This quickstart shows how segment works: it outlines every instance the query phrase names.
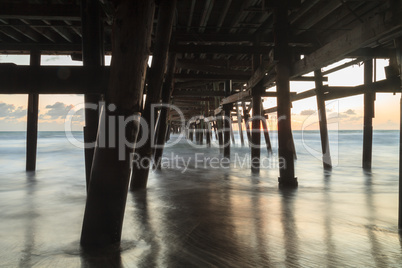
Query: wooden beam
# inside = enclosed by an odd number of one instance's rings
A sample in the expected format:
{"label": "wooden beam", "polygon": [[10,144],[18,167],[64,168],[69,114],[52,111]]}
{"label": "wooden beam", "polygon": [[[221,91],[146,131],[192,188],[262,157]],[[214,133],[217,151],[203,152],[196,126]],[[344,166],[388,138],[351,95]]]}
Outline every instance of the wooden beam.
{"label": "wooden beam", "polygon": [[178,53],[200,53],[213,54],[217,53],[222,54],[250,54],[254,53],[263,54],[268,54],[272,47],[264,46],[256,46],[234,45],[195,45],[189,44],[191,45],[175,45],[171,46],[170,51]]}
{"label": "wooden beam", "polygon": [[224,92],[216,91],[210,91],[212,90],[204,91],[181,91],[175,90],[172,95],[173,97],[184,96],[223,96],[225,95]]}
{"label": "wooden beam", "polygon": [[78,66],[20,66],[8,64],[0,64],[0,94],[27,94],[31,93],[42,94],[100,94],[105,93],[109,80],[110,67],[94,67],[90,66],[86,67]]}
{"label": "wooden beam", "polygon": [[193,70],[205,72],[218,74],[225,75],[229,75],[234,76],[239,75],[241,76],[246,75],[250,76],[251,72],[247,71],[228,69],[230,68],[222,68],[204,65],[200,65],[196,63],[194,63],[178,61],[177,66],[179,68],[191,70]]}
{"label": "wooden beam", "polygon": [[181,59],[177,62],[179,62],[183,64],[195,64],[198,66],[210,66],[221,67],[232,68],[230,67],[242,68],[251,67],[251,60],[235,60],[215,59]]}
{"label": "wooden beam", "polygon": [[362,47],[364,47],[380,39],[388,37],[387,35],[397,30],[402,28],[401,24],[397,19],[385,17],[381,14],[378,14],[365,23],[359,25],[355,28],[310,54],[305,56],[302,60],[297,61],[293,66],[291,73],[291,77],[299,76],[308,73],[335,62],[341,59],[346,55]]}
{"label": "wooden beam", "polygon": [[41,19],[50,20],[59,20],[80,21],[80,5],[62,4],[14,4],[2,3],[1,8],[2,10],[0,15],[0,19],[22,19],[43,20]]}
{"label": "wooden beam", "polygon": [[[368,85],[361,85],[353,87],[352,86],[336,87],[332,87],[324,86],[323,89],[324,98],[327,102],[327,100],[332,100],[340,98],[349,97],[363,94],[367,92],[378,93],[397,93],[401,92],[401,82],[399,77],[389,78],[385,80],[374,82]],[[291,102],[302,100],[316,95],[316,89],[314,88],[291,96]],[[264,110],[264,114],[272,113],[277,111],[277,107],[272,107]]]}
{"label": "wooden beam", "polygon": [[220,81],[225,80],[244,81],[248,80],[250,76],[248,75],[244,75],[232,74],[228,75],[214,74],[175,74],[175,79],[178,80],[207,80],[212,81],[216,80]]}

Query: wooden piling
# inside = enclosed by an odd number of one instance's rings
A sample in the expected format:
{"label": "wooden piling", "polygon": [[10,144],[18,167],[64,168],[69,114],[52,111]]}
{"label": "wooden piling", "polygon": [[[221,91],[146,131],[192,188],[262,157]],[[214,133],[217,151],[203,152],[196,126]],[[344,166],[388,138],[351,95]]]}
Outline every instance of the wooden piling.
{"label": "wooden piling", "polygon": [[[99,67],[104,65],[104,51],[103,28],[103,21],[101,18],[101,11],[100,2],[96,0],[83,0],[81,3],[82,37],[82,43],[83,65],[86,66]],[[99,106],[96,110],[91,106],[98,105],[102,98],[102,96],[98,94],[85,94],[84,98],[85,104],[85,115],[84,140],[86,144],[94,144],[96,140],[98,130],[99,112]],[[85,167],[87,191],[88,189],[94,154],[94,145],[85,147]]]}
{"label": "wooden piling", "polygon": [[[225,104],[223,108],[224,112],[224,121],[223,119],[224,127],[224,154],[223,152],[224,157],[230,159],[230,139],[231,119],[231,115],[230,113],[232,104]],[[224,84],[225,96],[227,97],[231,94],[232,86],[232,81],[230,80],[226,80]]]}
{"label": "wooden piling", "polygon": [[216,119],[212,122],[215,136],[215,140],[218,140],[218,133]]}
{"label": "wooden piling", "polygon": [[[374,108],[375,93],[371,92],[367,87],[368,92],[364,93],[364,118],[363,141],[363,148],[362,167],[365,169],[370,170],[372,165],[372,151],[373,129]],[[364,62],[364,84],[368,86],[373,82],[373,60],[371,59]]]}
{"label": "wooden piling", "polygon": [[[163,153],[164,146],[166,139],[168,128],[167,120],[169,109],[168,107],[161,107],[159,119],[159,131],[156,142],[156,147],[154,153],[154,168],[161,169],[161,160]],[[169,56],[166,76],[165,81],[163,85],[162,92],[162,104],[168,104],[173,90],[173,79],[176,62],[176,56],[174,53],[170,53]]]}
{"label": "wooden piling", "polygon": [[241,146],[244,146],[244,140],[242,126],[242,118],[239,107],[239,105],[236,101],[237,120],[238,122],[238,128],[241,144]]}
{"label": "wooden piling", "polygon": [[316,96],[318,112],[319,122],[320,134],[321,140],[322,154],[323,168],[328,170],[332,168],[332,164],[330,152],[327,124],[326,108],[324,96],[323,79],[321,69],[314,71],[315,78]]}
{"label": "wooden piling", "polygon": [[191,123],[189,126],[189,137],[190,141],[193,141],[194,137],[193,139],[194,130],[193,132],[193,126]]}
{"label": "wooden piling", "polygon": [[[115,20],[113,24],[113,44],[109,86],[107,91],[106,105],[102,111],[101,122],[102,126],[98,134],[98,140],[103,137],[108,141],[112,139],[116,146],[96,147],[87,198],[81,236],[81,245],[85,248],[99,248],[119,244],[121,236],[126,201],[130,174],[130,158],[138,129],[138,114],[144,86],[144,78],[147,68],[147,54],[150,48],[150,43],[155,6],[153,1],[143,0],[134,1],[128,0],[118,1],[115,12]],[[116,125],[109,124],[108,119],[115,117]],[[128,120],[136,115],[137,119]]]}
{"label": "wooden piling", "polygon": [[223,135],[223,125],[222,114],[218,114],[217,116],[216,114],[217,122],[218,134],[218,138],[220,153],[223,153],[224,144]]}
{"label": "wooden piling", "polygon": [[147,97],[145,103],[145,107],[141,118],[148,123],[148,135],[144,145],[139,148],[136,148],[136,153],[144,164],[143,166],[133,166],[133,169],[130,188],[132,190],[146,188],[147,183],[152,152],[151,144],[152,138],[152,126],[150,125],[152,113],[152,105],[158,103],[160,99],[161,92],[167,59],[173,23],[175,9],[177,0],[161,0],[159,3],[158,22],[156,31],[154,52],[151,66],[148,78],[148,86]]}
{"label": "wooden piling", "polygon": [[211,131],[210,122],[206,122],[205,124],[206,128],[206,141],[207,147],[211,147]]}
{"label": "wooden piling", "polygon": [[199,144],[202,145],[203,145],[204,133],[205,130],[204,125],[204,119],[200,119],[199,130],[200,135],[199,138]]}
{"label": "wooden piling", "polygon": [[[266,142],[266,146],[268,154],[269,155],[273,154],[272,153],[272,146],[270,140],[269,132],[267,122],[265,117],[262,113],[261,118],[261,122],[264,134],[265,142]],[[263,111],[263,106],[261,101],[261,111]]]}
{"label": "wooden piling", "polygon": [[[398,227],[401,232],[402,230],[402,96],[401,94],[400,105],[400,129],[399,148],[399,182],[398,201]],[[402,76],[401,79],[402,81]]]}
{"label": "wooden piling", "polygon": [[232,144],[235,144],[234,132],[233,131],[233,125],[231,121],[230,126],[230,132]]}
{"label": "wooden piling", "polygon": [[[26,171],[35,171],[36,167],[37,146],[38,128],[38,122],[39,94],[29,94],[28,97],[27,122],[27,128],[26,151]],[[32,50],[30,56],[30,66],[40,66],[41,59],[41,55],[40,51]]]}
{"label": "wooden piling", "polygon": [[282,164],[280,164],[280,176],[278,180],[280,187],[296,187],[298,183],[294,173],[294,155],[292,147],[291,113],[290,90],[289,82],[291,65],[290,58],[290,53],[288,45],[288,13],[286,0],[285,2],[280,1],[274,11],[274,28],[275,52],[277,61],[276,70],[277,101],[278,111],[278,131],[279,159]]}
{"label": "wooden piling", "polygon": [[253,173],[258,173],[260,169],[260,155],[261,147],[260,149],[261,137],[261,128],[260,130],[261,122],[261,94],[264,87],[256,86],[253,90],[252,96],[253,112],[252,124],[251,143],[251,169]]}
{"label": "wooden piling", "polygon": [[242,102],[243,114],[244,122],[245,124],[247,139],[250,147],[251,143],[251,138],[249,122],[250,117],[248,111],[247,111],[245,102]]}

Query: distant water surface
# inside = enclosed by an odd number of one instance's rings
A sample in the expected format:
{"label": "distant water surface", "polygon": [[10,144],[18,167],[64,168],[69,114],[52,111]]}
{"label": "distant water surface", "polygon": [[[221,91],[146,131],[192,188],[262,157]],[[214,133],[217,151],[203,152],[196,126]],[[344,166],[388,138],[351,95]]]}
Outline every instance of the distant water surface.
{"label": "distant water surface", "polygon": [[[318,131],[293,132],[297,153],[296,170],[300,188],[293,191],[282,191],[277,188],[278,171],[276,167],[277,134],[274,130],[270,134],[275,157],[268,157],[263,137],[261,155],[267,160],[259,175],[253,175],[245,164],[250,153],[249,146],[241,147],[238,134],[231,151],[231,168],[213,169],[208,161],[220,156],[218,148],[193,147],[184,139],[164,150],[164,170],[150,173],[149,185],[146,191],[129,193],[125,217],[121,249],[92,255],[80,252],[79,241],[85,202],[84,152],[69,142],[63,132],[39,132],[37,172],[25,173],[25,132],[0,132],[0,267],[209,267],[402,267],[402,241],[397,228],[398,173],[399,131],[374,131],[372,172],[361,170],[363,131],[348,131],[330,132],[330,143],[334,166],[333,171],[323,171],[320,153],[320,139]],[[82,142],[82,132],[74,132],[76,139]],[[173,144],[178,134],[172,136],[168,144]]]}

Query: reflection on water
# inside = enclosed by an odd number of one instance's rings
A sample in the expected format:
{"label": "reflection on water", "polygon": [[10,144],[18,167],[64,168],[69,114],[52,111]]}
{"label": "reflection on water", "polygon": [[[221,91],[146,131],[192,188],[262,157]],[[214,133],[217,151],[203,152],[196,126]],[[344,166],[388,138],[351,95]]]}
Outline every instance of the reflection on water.
{"label": "reflection on water", "polygon": [[[172,168],[151,173],[148,190],[129,193],[123,230],[121,247],[108,249],[101,252],[84,252],[78,247],[85,202],[85,185],[82,150],[72,147],[59,136],[54,137],[48,132],[39,150],[37,173],[24,173],[21,169],[25,160],[23,153],[16,153],[7,159],[5,151],[23,146],[24,140],[13,142],[7,148],[7,142],[1,142],[5,148],[0,155],[0,162],[8,164],[0,173],[0,267],[225,267],[398,267],[402,261],[402,239],[397,230],[397,175],[396,162],[392,157],[378,165],[374,163],[372,172],[364,172],[360,167],[361,152],[350,147],[351,141],[339,145],[341,162],[349,164],[334,168],[332,172],[323,171],[321,163],[303,151],[303,147],[297,142],[299,158],[296,164],[299,188],[295,190],[279,190],[277,186],[278,171],[274,169],[264,169],[257,175],[241,167],[226,169],[196,168],[196,162],[191,162],[186,172]],[[174,147],[165,149],[166,156],[174,153],[188,158],[199,152],[209,157],[219,155],[218,149],[192,148],[183,141]],[[249,148],[233,147],[232,153],[247,154]],[[387,137],[384,149],[390,147],[390,133],[385,133]],[[348,139],[355,134],[347,133]]]}

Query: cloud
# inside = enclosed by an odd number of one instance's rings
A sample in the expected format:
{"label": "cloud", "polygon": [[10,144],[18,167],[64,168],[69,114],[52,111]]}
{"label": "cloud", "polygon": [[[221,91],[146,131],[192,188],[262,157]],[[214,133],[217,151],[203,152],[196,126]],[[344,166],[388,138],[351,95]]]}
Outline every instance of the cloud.
{"label": "cloud", "polygon": [[311,115],[316,113],[316,111],[314,110],[308,109],[310,110],[304,110],[300,112],[300,115],[306,116]]}
{"label": "cloud", "polygon": [[77,111],[75,113],[73,117],[72,121],[76,121],[83,122],[85,121],[84,113],[84,109],[82,108]]}
{"label": "cloud", "polygon": [[355,115],[356,114],[354,110],[350,109],[349,109],[343,113],[350,115]]}
{"label": "cloud", "polygon": [[353,116],[355,117],[351,117],[350,120],[351,121],[357,121],[362,119],[364,117],[360,116]]}
{"label": "cloud", "polygon": [[23,106],[17,107],[14,106],[16,105],[0,102],[0,118],[9,119],[18,119],[26,116],[27,112],[27,110],[22,107]]}
{"label": "cloud", "polygon": [[75,106],[71,105],[67,105],[61,102],[57,102],[52,105],[47,105],[45,108],[49,110],[44,114],[40,115],[40,119],[47,120],[65,119],[68,112]]}

